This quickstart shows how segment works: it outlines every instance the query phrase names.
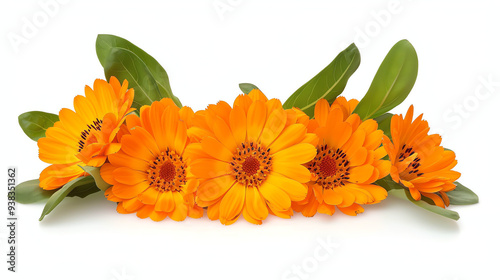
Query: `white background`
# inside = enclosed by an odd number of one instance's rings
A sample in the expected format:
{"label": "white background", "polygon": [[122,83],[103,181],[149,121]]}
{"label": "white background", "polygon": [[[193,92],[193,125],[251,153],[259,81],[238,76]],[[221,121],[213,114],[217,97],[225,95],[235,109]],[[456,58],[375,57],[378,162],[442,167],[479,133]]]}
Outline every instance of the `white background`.
{"label": "white background", "polygon": [[[2,186],[7,187],[7,166],[17,166],[19,182],[35,178],[46,165],[38,160],[36,143],[27,138],[17,124],[17,116],[25,111],[38,110],[56,113],[63,107],[72,107],[73,96],[84,93],[83,86],[105,76],[95,54],[95,37],[100,33],[119,35],[135,43],[157,59],[169,73],[172,89],[182,102],[196,110],[221,100],[232,102],[239,92],[238,82],[255,83],[269,96],[284,100],[300,86],[311,78],[353,41],[357,43],[362,57],[360,67],[350,80],[344,92],[348,98],[361,98],[368,88],[377,68],[392,45],[401,39],[409,39],[419,55],[419,75],[412,93],[394,112],[404,113],[410,104],[429,121],[434,132],[443,133],[444,145],[456,151],[459,163],[456,169],[462,173],[461,182],[475,191],[481,197],[478,205],[449,207],[460,213],[461,219],[457,222],[427,212],[407,202],[389,198],[378,205],[368,206],[364,214],[354,218],[337,213],[332,217],[320,215],[309,219],[297,214],[289,221],[271,216],[260,226],[251,225],[242,219],[228,228],[205,217],[178,223],[168,220],[158,223],[115,212],[115,204],[107,201],[101,194],[66,200],[42,222],[37,222],[44,204],[18,205],[18,273],[7,273],[6,219],[2,218],[0,229],[1,274],[10,279],[195,279],[424,279],[459,280],[497,277],[499,242],[498,212],[499,190],[498,108],[500,104],[500,77],[499,4],[483,1],[319,1],[253,1],[247,0],[159,1],[60,1],[48,11],[39,4],[51,1],[27,1],[7,0],[0,3],[1,90],[1,160]],[[6,217],[5,195],[1,195],[0,217]],[[320,245],[325,242],[334,243],[329,255]],[[230,10],[218,12],[214,5],[232,5]],[[300,276],[289,272],[295,267],[304,272]],[[22,41],[18,44],[12,43],[12,37]]]}

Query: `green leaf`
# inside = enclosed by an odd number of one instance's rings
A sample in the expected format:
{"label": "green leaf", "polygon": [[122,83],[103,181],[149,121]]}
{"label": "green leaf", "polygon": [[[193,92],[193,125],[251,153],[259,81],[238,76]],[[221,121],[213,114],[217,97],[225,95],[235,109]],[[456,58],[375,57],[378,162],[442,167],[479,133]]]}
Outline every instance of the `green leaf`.
{"label": "green leaf", "polygon": [[36,179],[37,180],[31,180],[18,184],[15,188],[15,201],[22,204],[28,204],[37,202],[43,200],[48,199],[56,190],[45,190],[39,187],[40,180]]}
{"label": "green leaf", "polygon": [[460,183],[459,182],[455,182],[456,188],[453,190],[446,193],[448,196],[450,200],[450,204],[455,205],[466,205],[475,204],[479,202],[479,199],[477,195],[471,190],[464,186]]}
{"label": "green leaf", "polygon": [[80,186],[80,184],[73,189],[67,196],[70,197],[77,197],[84,198],[89,195],[101,191],[96,185],[95,182],[86,182],[84,181]]}
{"label": "green leaf", "polygon": [[374,119],[377,121],[378,125],[378,129],[382,130],[386,136],[388,136],[392,141],[391,131],[390,129],[391,121],[393,114],[389,113],[386,113]]}
{"label": "green leaf", "polygon": [[158,101],[167,96],[162,96],[157,84],[147,66],[133,53],[125,49],[113,48],[110,55],[107,60],[104,67],[105,74],[108,81],[111,76],[116,76],[121,83],[126,79],[128,80],[130,88],[134,88],[134,98],[133,107],[140,109],[141,106],[146,105],[151,105],[154,101]]}
{"label": "green leaf", "polygon": [[357,106],[354,111],[364,120],[377,117],[387,112],[403,102],[410,92],[413,87],[417,77],[418,67],[418,58],[415,50],[409,41],[405,40],[401,40],[393,46],[380,66],[373,80],[371,85],[366,94]]}
{"label": "green leaf", "polygon": [[45,132],[48,128],[53,126],[59,119],[58,115],[53,114],[39,111],[31,111],[21,114],[18,118],[19,124],[26,135],[33,140],[36,141],[40,138],[45,137]]}
{"label": "green leaf", "polygon": [[[166,97],[173,99],[177,106],[182,107],[182,105],[178,98],[173,95],[170,85],[168,76],[166,70],[158,63],[159,62],[143,50],[127,40],[117,36],[104,34],[99,34],[96,40],[96,53],[101,64],[104,68],[107,79],[111,76],[117,77],[121,82],[126,78],[122,75],[128,76],[129,86],[134,88],[136,96],[141,100],[134,104],[139,110],[138,105],[151,105],[144,102],[149,100],[142,95],[150,93],[143,90],[153,89],[158,92],[151,93],[153,98]],[[114,51],[118,49],[125,50],[135,55],[133,59],[127,61],[133,65],[124,65],[133,72],[127,74],[122,67],[110,67],[118,62],[114,61],[122,56],[113,55]],[[136,77],[135,81],[130,80],[130,76],[136,76],[135,74],[133,69],[138,70],[137,75],[141,75],[152,76],[146,78]],[[143,85],[137,82],[146,80],[148,84],[151,78],[157,86],[153,87],[147,84]],[[138,86],[143,86],[142,90],[137,89]],[[140,65],[134,65],[135,62]],[[152,99],[154,101],[160,99]]]}
{"label": "green leaf", "polygon": [[42,221],[44,217],[50,213],[53,209],[77,187],[91,183],[95,180],[90,176],[83,176],[85,177],[80,177],[69,182],[65,185],[56,191],[48,200],[42,212],[41,216],[38,220]]}
{"label": "green leaf", "polygon": [[384,188],[388,191],[395,189],[403,189],[403,186],[393,181],[390,175],[376,181],[375,184],[380,186]]}
{"label": "green leaf", "polygon": [[286,100],[283,106],[287,109],[294,107],[298,107],[308,115],[313,118],[315,104],[321,99],[325,99],[331,104],[337,96],[341,94],[345,87],[349,78],[356,70],[360,63],[360,54],[358,48],[353,44],[352,44],[343,51],[327,66],[319,73],[309,81],[302,86]]}
{"label": "green leaf", "polygon": [[104,181],[101,176],[100,173],[100,168],[88,166],[80,166],[83,170],[91,175],[94,179],[96,185],[100,190],[105,191],[111,186],[111,185]]}
{"label": "green leaf", "polygon": [[454,220],[458,220],[460,217],[458,213],[454,211],[442,208],[438,206],[434,205],[432,205],[422,200],[416,201],[411,197],[411,195],[408,190],[404,189],[393,189],[389,191],[389,194],[399,198],[408,200],[412,202],[414,204],[422,208],[437,214]]}
{"label": "green leaf", "polygon": [[[27,204],[34,203],[40,201],[45,200],[51,197],[57,190],[45,190],[39,187],[40,181],[37,179],[24,182],[17,185],[15,189],[15,201],[22,204]],[[70,197],[78,197],[83,198],[93,193],[100,191],[100,190],[93,181],[89,182],[88,180],[83,180],[78,182],[77,182],[74,188],[67,196]]]}
{"label": "green leaf", "polygon": [[248,94],[254,89],[259,89],[258,87],[250,83],[241,83],[240,82],[239,87],[243,93]]}

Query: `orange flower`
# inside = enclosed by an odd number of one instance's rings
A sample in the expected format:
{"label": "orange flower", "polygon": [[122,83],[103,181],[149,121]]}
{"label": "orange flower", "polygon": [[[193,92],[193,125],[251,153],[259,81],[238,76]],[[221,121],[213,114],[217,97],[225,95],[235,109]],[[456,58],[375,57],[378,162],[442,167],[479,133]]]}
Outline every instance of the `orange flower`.
{"label": "orange flower", "polygon": [[196,112],[194,120],[195,126],[188,131],[190,136],[201,140],[200,143],[189,144],[188,151],[192,158],[191,171],[197,177],[203,180],[198,188],[197,204],[203,207],[208,207],[208,217],[213,220],[219,219],[222,224],[228,225],[233,223],[242,215],[249,223],[260,224],[270,213],[283,218],[288,218],[292,215],[291,202],[304,199],[308,189],[301,183],[309,181],[310,176],[308,169],[301,165],[313,159],[317,151],[310,143],[315,141],[315,135],[306,133],[306,127],[302,122],[307,122],[308,117],[293,110],[284,110],[280,101],[276,99],[268,100],[260,90],[254,90],[247,95],[241,95],[236,98],[233,107],[224,102],[209,106],[205,111]]}
{"label": "orange flower", "polygon": [[390,168],[390,162],[381,159],[387,154],[381,145],[383,132],[377,129],[378,125],[373,119],[362,122],[357,114],[352,114],[354,107],[349,106],[353,104],[341,97],[340,102],[334,102],[331,107],[325,99],[320,100],[315,106],[315,120],[311,120],[308,129],[314,131],[319,138],[316,157],[306,165],[311,174],[311,181],[307,183],[308,189],[307,197],[303,200],[292,204],[294,210],[299,212],[308,217],[314,216],[317,212],[332,215],[335,211],[335,206],[344,213],[350,215],[355,215],[365,210],[359,205],[377,203],[387,197],[387,191],[383,188],[372,183],[388,175]]}
{"label": "orange flower", "polygon": [[140,118],[134,114],[127,117],[125,133],[121,138],[122,149],[117,153],[109,156],[109,163],[104,164],[101,169],[101,175],[106,182],[112,185],[105,193],[108,200],[118,202],[117,211],[123,214],[134,213],[141,218],[149,217],[155,221],[160,221],[168,217],[176,221],[182,221],[188,216],[199,219],[203,214],[203,209],[195,205],[194,197],[198,182],[191,174],[189,166],[189,159],[184,156],[184,151],[189,142],[187,135],[187,130],[190,126],[194,112],[188,107],[178,108],[171,99],[164,98],[160,101],[153,102],[151,106],[141,106]]}
{"label": "orange flower", "polygon": [[38,140],[39,158],[46,163],[52,164],[40,173],[40,187],[49,190],[58,188],[70,181],[86,174],[80,166],[89,166],[100,167],[106,160],[107,156],[116,152],[120,149],[120,144],[115,142],[115,137],[127,114],[135,110],[131,107],[134,96],[134,89],[127,89],[128,83],[125,79],[122,86],[115,77],[111,77],[110,82],[98,79],[94,83],[94,91],[86,85],[85,96],[78,95],[74,99],[75,112],[65,108],[60,111],[59,116],[60,121],[56,122],[53,127],[48,128],[45,137]]}
{"label": "orange flower", "polygon": [[422,120],[423,113],[412,122],[414,109],[412,104],[403,120],[402,115],[394,115],[391,120],[391,131],[392,141],[385,135],[383,144],[390,158],[392,165],[390,174],[394,181],[400,183],[409,189],[412,197],[416,200],[420,200],[422,196],[432,199],[437,206],[444,207],[449,205],[449,199],[445,192],[455,189],[454,182],[462,175],[458,172],[451,170],[457,163],[454,152],[446,150],[440,145],[441,141],[441,137],[437,134],[429,135],[429,127],[427,121]]}

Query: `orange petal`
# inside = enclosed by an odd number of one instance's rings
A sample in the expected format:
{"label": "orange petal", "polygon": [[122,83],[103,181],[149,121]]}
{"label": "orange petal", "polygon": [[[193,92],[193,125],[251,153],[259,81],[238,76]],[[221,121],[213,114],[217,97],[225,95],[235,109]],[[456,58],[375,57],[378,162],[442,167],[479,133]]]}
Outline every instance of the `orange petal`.
{"label": "orange petal", "polygon": [[264,200],[261,196],[259,190],[255,187],[248,187],[246,193],[246,197],[245,208],[250,216],[254,219],[258,220],[262,220],[266,219],[268,215],[268,211]]}
{"label": "orange petal", "polygon": [[117,182],[129,185],[134,185],[138,184],[147,180],[147,174],[141,171],[134,170],[127,167],[118,167],[120,168],[116,168],[113,172],[113,176],[115,180]]}
{"label": "orange petal", "polygon": [[247,118],[247,137],[248,141],[253,142],[257,142],[258,139],[266,122],[267,117],[266,112],[266,108],[264,102],[260,101],[254,101],[250,107],[248,111]]}
{"label": "orange petal", "polygon": [[191,166],[191,171],[196,177],[203,178],[214,178],[219,176],[226,175],[231,173],[231,171],[229,163],[224,162],[213,159],[203,158],[192,161]]}
{"label": "orange petal", "polygon": [[235,181],[232,175],[226,175],[207,180],[205,182],[201,183],[199,187],[197,192],[198,198],[204,201],[211,201],[216,199],[220,197],[226,193],[228,189],[234,185]]}
{"label": "orange petal", "polygon": [[262,195],[270,206],[278,211],[285,211],[291,207],[291,201],[287,193],[282,190],[278,187],[266,182],[264,182],[259,188],[259,190]]}
{"label": "orange petal", "polygon": [[240,215],[244,204],[245,200],[246,187],[238,183],[237,183],[231,187],[224,196],[221,201],[220,208],[220,214],[219,218],[222,220],[227,220],[229,221],[234,219]]}
{"label": "orange petal", "polygon": [[279,188],[283,191],[286,192],[292,201],[298,201],[302,200],[306,197],[307,193],[307,187],[303,184],[296,181],[272,172],[273,173],[269,174],[265,182]]}

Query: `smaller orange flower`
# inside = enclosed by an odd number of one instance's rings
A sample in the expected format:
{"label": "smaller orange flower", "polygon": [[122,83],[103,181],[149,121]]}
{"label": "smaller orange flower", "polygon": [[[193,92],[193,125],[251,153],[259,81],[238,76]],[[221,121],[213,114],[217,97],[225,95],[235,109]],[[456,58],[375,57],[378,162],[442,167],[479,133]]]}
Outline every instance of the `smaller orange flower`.
{"label": "smaller orange flower", "polygon": [[414,110],[413,105],[409,108],[404,120],[402,115],[394,115],[391,120],[391,129],[392,141],[386,136],[384,136],[383,144],[389,156],[392,165],[390,174],[394,181],[400,183],[409,189],[412,197],[416,200],[420,200],[422,196],[432,199],[436,205],[443,208],[449,205],[449,199],[445,192],[455,189],[454,182],[459,178],[461,174],[450,169],[456,166],[457,162],[454,151],[445,150],[441,145],[441,137],[436,134],[428,135],[429,129],[427,121],[422,120],[423,113],[413,121],[413,114]]}
{"label": "smaller orange flower", "polygon": [[292,203],[293,209],[308,217],[314,216],[317,212],[332,215],[336,208],[348,215],[355,215],[364,211],[360,205],[377,203],[387,197],[387,191],[383,188],[374,184],[375,181],[388,175],[390,167],[390,162],[381,159],[387,154],[381,145],[383,132],[377,129],[377,123],[373,120],[361,121],[358,114],[351,114],[357,104],[356,100],[347,101],[344,97],[340,97],[330,106],[325,99],[320,100],[315,106],[315,119],[309,122],[308,131],[313,132],[318,135],[317,154],[315,158],[306,165],[311,174],[311,181],[307,183],[308,189],[307,197],[301,201]]}
{"label": "smaller orange flower", "polygon": [[128,89],[128,83],[125,79],[122,85],[115,77],[111,77],[109,83],[99,79],[95,80],[93,90],[89,86],[85,86],[85,96],[78,95],[74,99],[75,111],[65,108],[60,111],[58,121],[46,131],[46,136],[38,140],[39,158],[46,163],[52,164],[40,173],[40,187],[48,190],[57,189],[72,180],[82,176],[87,175],[80,166],[87,166],[100,167],[106,160],[108,155],[115,153],[120,149],[120,145],[115,139],[117,133],[126,116],[135,109],[131,108],[134,97],[134,89]]}
{"label": "smaller orange flower", "polygon": [[187,130],[190,125],[194,112],[188,107],[178,108],[170,98],[155,102],[150,106],[142,106],[140,117],[133,115],[128,116],[126,120],[126,128],[121,130],[120,139],[123,148],[117,153],[109,156],[109,162],[102,166],[101,175],[106,182],[112,185],[105,193],[108,200],[118,202],[117,211],[123,214],[134,213],[141,218],[149,217],[155,221],[160,221],[168,217],[176,221],[182,221],[188,216],[199,219],[203,214],[203,209],[195,205],[195,192],[198,186],[198,180],[193,177],[190,170],[189,159],[185,157],[184,152],[190,141],[187,135]]}

